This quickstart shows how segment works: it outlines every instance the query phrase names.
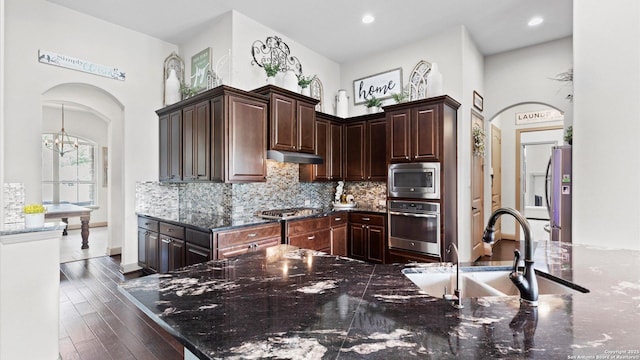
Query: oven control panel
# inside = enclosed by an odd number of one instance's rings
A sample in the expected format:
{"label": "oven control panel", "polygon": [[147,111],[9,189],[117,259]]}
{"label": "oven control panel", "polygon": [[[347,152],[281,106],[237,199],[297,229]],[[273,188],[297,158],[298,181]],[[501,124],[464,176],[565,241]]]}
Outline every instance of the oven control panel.
{"label": "oven control panel", "polygon": [[388,207],[389,211],[403,212],[416,213],[439,213],[440,204],[438,203],[419,201],[392,200],[390,199]]}

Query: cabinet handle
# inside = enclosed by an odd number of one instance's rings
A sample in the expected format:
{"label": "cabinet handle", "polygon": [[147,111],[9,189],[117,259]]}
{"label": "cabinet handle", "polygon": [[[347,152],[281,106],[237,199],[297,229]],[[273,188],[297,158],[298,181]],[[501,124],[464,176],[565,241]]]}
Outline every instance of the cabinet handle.
{"label": "cabinet handle", "polygon": [[405,159],[408,160],[411,158],[409,156],[405,156]]}
{"label": "cabinet handle", "polygon": [[253,237],[257,236],[257,233],[252,233],[248,234],[248,237]]}
{"label": "cabinet handle", "polygon": [[172,232],[175,230],[171,228],[170,229],[169,227],[168,232]]}
{"label": "cabinet handle", "polygon": [[167,239],[162,239],[161,241],[166,244],[170,244],[171,242],[171,240]]}
{"label": "cabinet handle", "polygon": [[369,217],[365,217],[361,219],[364,221],[370,221],[370,218]]}
{"label": "cabinet handle", "polygon": [[340,217],[336,217],[335,220],[337,221],[341,221],[341,218]]}
{"label": "cabinet handle", "polygon": [[[145,222],[144,225],[147,226],[150,224],[147,222]],[[495,201],[494,200],[494,202],[495,202]]]}
{"label": "cabinet handle", "polygon": [[308,236],[307,238],[308,240],[312,240],[315,239],[315,235],[311,235],[313,236]]}
{"label": "cabinet handle", "polygon": [[361,225],[361,229],[362,227],[364,230],[365,226],[366,225]]}
{"label": "cabinet handle", "polygon": [[477,210],[477,208],[472,206],[472,210],[475,210],[473,211]]}

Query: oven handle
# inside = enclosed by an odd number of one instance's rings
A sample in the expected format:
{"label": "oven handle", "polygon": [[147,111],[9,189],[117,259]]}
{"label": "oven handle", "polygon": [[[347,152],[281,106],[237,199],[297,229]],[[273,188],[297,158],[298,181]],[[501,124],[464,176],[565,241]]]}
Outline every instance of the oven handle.
{"label": "oven handle", "polygon": [[419,214],[409,213],[405,213],[389,211],[388,213],[391,215],[407,216],[411,217],[415,217],[428,218],[436,217],[440,214],[439,213]]}

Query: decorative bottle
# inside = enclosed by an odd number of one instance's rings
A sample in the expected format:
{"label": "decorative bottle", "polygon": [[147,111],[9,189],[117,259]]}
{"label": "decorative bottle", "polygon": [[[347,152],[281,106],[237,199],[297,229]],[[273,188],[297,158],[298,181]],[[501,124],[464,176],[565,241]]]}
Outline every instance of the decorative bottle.
{"label": "decorative bottle", "polygon": [[165,81],[165,105],[170,105],[175,103],[181,100],[180,87],[180,83],[178,79],[176,74],[175,69],[170,69],[168,78]]}
{"label": "decorative bottle", "polygon": [[442,75],[439,70],[438,63],[431,63],[431,69],[427,75],[426,96],[429,97],[433,97],[443,95],[443,84]]}
{"label": "decorative bottle", "polygon": [[338,90],[338,94],[336,97],[336,116],[344,118],[348,117],[348,98],[346,92],[347,91],[343,89],[339,89],[341,90]]}

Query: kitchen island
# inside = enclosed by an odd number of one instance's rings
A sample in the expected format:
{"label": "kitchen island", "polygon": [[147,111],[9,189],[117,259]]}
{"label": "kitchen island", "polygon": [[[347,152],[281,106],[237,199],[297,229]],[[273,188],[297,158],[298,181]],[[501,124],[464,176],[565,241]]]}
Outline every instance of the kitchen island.
{"label": "kitchen island", "polygon": [[[589,293],[557,295],[540,295],[538,308],[521,307],[518,297],[464,298],[462,310],[454,309],[447,301],[424,294],[401,273],[403,264],[377,265],[290,247],[284,245],[226,260],[199,264],[166,274],[158,274],[124,282],[119,289],[146,313],[183,343],[187,354],[203,359],[234,358],[348,359],[353,358],[383,359],[428,358],[531,358],[535,359],[606,358],[640,359],[640,251],[596,249],[579,245],[539,242],[536,251],[536,268],[545,273],[589,289]],[[505,263],[485,263],[475,265],[509,265]]]}

